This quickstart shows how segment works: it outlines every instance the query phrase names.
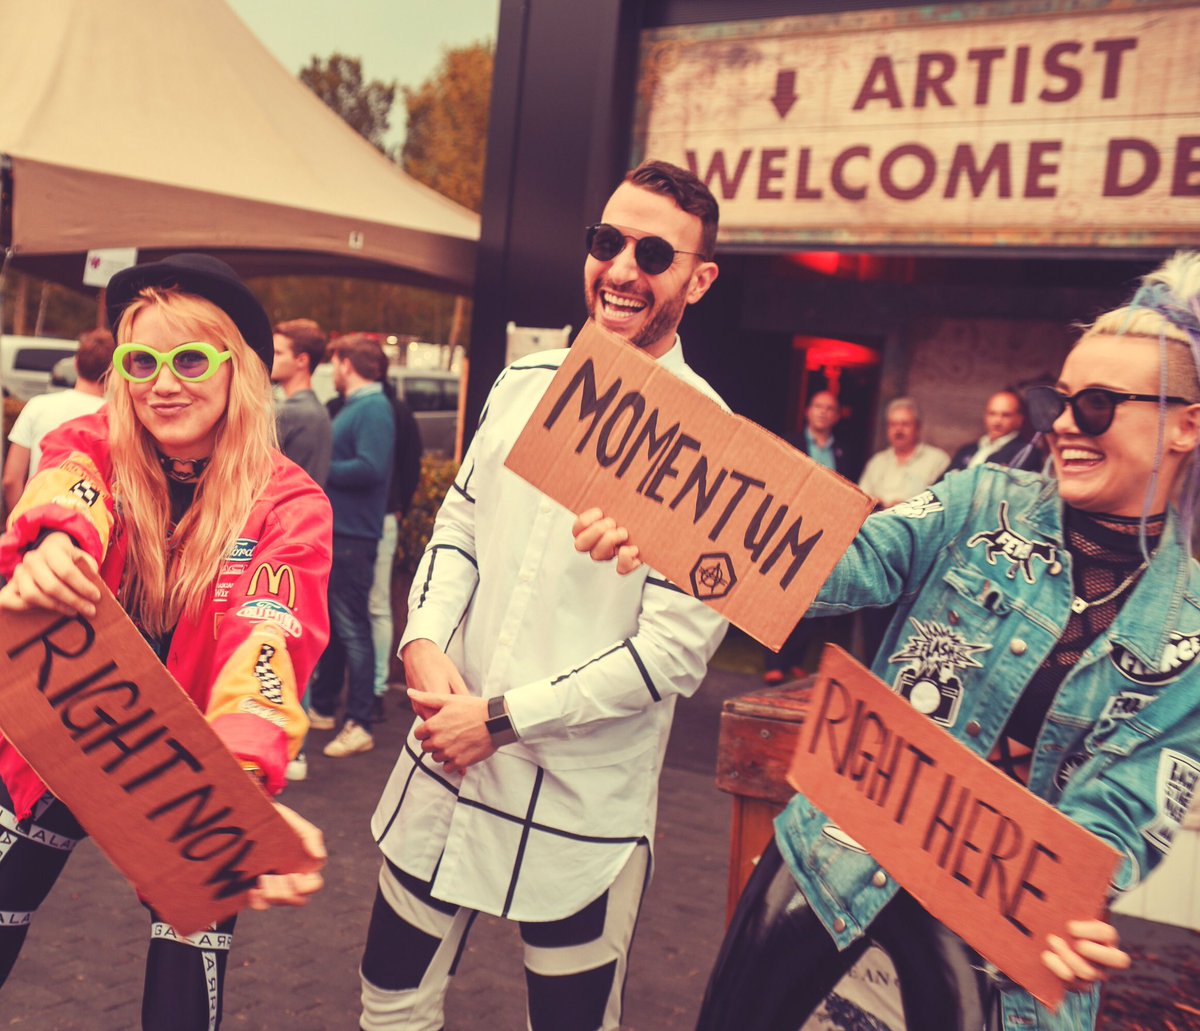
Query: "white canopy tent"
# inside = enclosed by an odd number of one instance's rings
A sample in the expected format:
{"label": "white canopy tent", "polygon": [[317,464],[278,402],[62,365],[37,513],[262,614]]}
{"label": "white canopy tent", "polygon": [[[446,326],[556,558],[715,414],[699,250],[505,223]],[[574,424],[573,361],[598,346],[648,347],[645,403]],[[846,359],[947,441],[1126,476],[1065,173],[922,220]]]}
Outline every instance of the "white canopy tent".
{"label": "white canopy tent", "polygon": [[480,221],[476,215],[408,177],[339,119],[265,49],[222,0],[0,0],[0,241],[15,267],[78,287],[88,249],[137,246],[140,261],[187,249],[218,254],[245,275],[304,273],[366,276],[466,292],[473,280]]}

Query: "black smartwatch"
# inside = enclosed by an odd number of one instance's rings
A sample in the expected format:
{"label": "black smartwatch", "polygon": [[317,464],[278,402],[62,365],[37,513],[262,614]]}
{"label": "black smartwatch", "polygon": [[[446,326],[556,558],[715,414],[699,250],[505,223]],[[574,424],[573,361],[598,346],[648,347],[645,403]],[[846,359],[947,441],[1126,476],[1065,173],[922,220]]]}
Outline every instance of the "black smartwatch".
{"label": "black smartwatch", "polygon": [[516,742],[518,737],[506,708],[504,696],[489,697],[487,707],[487,717],[485,721],[485,726],[494,745],[498,747]]}

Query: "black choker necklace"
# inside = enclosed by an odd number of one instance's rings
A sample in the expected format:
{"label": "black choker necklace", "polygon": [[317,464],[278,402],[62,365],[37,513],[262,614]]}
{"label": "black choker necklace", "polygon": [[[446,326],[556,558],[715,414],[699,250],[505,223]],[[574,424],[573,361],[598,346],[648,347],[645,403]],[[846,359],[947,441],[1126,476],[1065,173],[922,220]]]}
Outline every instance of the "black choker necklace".
{"label": "black choker necklace", "polygon": [[159,453],[159,460],[165,474],[169,479],[183,483],[194,483],[200,478],[210,461],[209,457],[197,459],[185,459],[168,457]]}

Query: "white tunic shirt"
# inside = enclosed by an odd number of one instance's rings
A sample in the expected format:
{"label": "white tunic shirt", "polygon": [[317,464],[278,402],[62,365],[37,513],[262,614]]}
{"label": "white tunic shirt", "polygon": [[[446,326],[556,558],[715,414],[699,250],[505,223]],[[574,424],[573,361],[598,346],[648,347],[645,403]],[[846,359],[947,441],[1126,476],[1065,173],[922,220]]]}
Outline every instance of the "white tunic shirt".
{"label": "white tunic shirt", "polygon": [[[566,349],[533,354],[505,370],[494,385],[470,449],[438,516],[432,537],[414,578],[402,647],[413,639],[428,638],[447,650],[473,695],[504,695],[520,740],[459,775],[446,774],[410,734],[373,817],[372,831],[387,858],[415,877],[433,881],[433,895],[445,901],[517,920],[548,921],[572,915],[606,891],[638,843],[653,841],[658,781],[676,697],[694,693],[727,626],[721,617],[644,566],[626,577],[574,550],[571,529],[573,515],[503,466],[505,458],[566,355]],[[659,364],[716,401],[720,398],[685,363],[678,340]]]}

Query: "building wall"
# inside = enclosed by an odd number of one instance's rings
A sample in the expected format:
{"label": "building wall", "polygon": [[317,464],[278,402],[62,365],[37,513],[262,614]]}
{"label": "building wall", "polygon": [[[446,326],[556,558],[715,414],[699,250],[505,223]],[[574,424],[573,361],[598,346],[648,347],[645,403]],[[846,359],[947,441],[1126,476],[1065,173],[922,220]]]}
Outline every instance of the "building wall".
{"label": "building wall", "polygon": [[925,440],[952,453],[961,445],[982,434],[982,414],[988,398],[998,390],[1044,376],[1054,381],[1066,354],[1079,332],[1060,321],[1040,321],[925,317],[912,324],[907,389],[923,408]]}

